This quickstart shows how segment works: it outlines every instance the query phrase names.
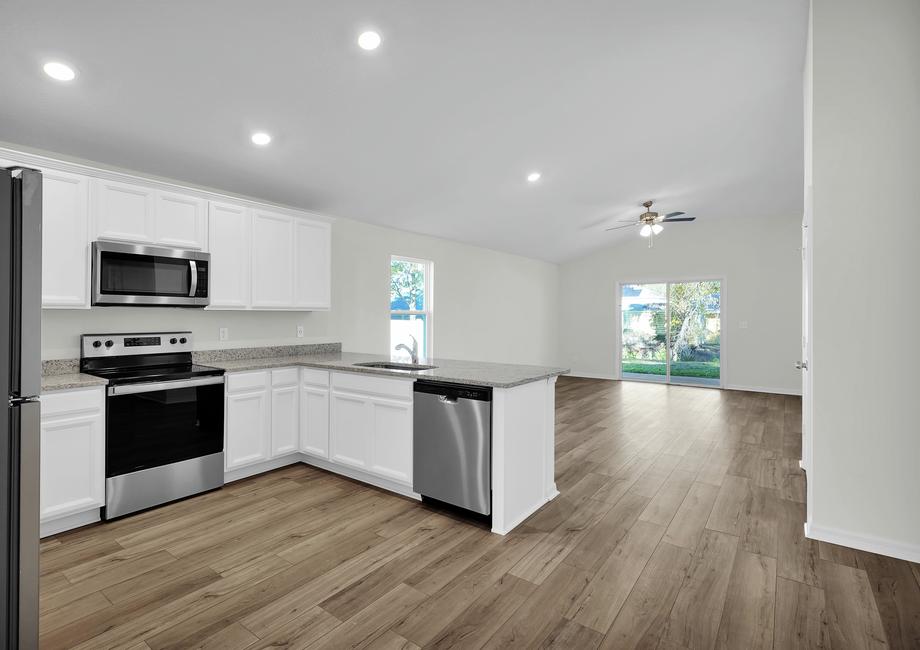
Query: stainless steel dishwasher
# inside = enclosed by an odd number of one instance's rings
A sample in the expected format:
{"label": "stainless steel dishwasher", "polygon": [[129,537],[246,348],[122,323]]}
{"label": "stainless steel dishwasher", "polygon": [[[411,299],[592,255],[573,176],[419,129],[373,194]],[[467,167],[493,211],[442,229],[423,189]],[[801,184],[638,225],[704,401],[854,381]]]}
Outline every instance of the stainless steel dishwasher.
{"label": "stainless steel dishwasher", "polygon": [[413,486],[415,491],[423,496],[485,515],[491,514],[491,388],[421,381],[416,381],[414,387],[414,421]]}

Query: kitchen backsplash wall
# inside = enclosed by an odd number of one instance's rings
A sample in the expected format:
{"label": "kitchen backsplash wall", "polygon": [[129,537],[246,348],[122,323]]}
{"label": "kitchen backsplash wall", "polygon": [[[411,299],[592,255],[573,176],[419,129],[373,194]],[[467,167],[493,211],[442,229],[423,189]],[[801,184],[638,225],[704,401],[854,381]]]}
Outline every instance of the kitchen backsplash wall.
{"label": "kitchen backsplash wall", "polygon": [[[190,330],[193,334],[195,350],[205,350],[335,342],[339,340],[329,330],[329,312],[286,312],[206,311],[201,309],[120,307],[99,307],[88,310],[42,310],[42,359],[62,359],[79,357],[79,336],[84,333],[144,332]],[[228,328],[228,339],[222,342],[219,337],[220,328]],[[298,324],[304,326],[304,338],[296,337]]]}

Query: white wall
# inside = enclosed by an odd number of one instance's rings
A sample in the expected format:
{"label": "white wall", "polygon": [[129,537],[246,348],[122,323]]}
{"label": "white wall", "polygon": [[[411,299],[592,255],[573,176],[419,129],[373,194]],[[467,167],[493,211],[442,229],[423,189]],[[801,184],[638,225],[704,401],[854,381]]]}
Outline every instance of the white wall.
{"label": "white wall", "polygon": [[813,468],[808,478],[811,492],[809,535],[920,562],[920,411],[918,405],[920,352],[915,331],[920,320],[918,285],[920,274],[920,1],[813,0],[813,181],[814,185],[813,250],[813,356],[810,360],[813,384]]}
{"label": "white wall", "polygon": [[[332,312],[240,312],[169,308],[130,308],[104,307],[87,310],[43,310],[42,345],[44,359],[78,357],[81,333],[186,329],[193,331],[197,349],[341,341],[346,351],[389,353],[389,267],[391,254],[431,259],[434,263],[434,351],[435,357],[546,365],[557,362],[557,325],[558,267],[554,264],[426,236],[404,232],[340,218],[333,225]],[[221,343],[218,337],[220,327],[229,327],[230,340]],[[305,338],[296,338],[297,324],[305,327]],[[60,157],[50,153],[38,152],[51,157]]]}
{"label": "white wall", "polygon": [[[792,367],[800,352],[801,310],[800,216],[792,215],[770,219],[738,219],[714,221],[699,217],[695,223],[669,225],[650,250],[639,234],[583,258],[560,265],[560,361],[575,373],[589,376],[614,377],[617,354],[616,340],[618,324],[616,320],[617,282],[675,280],[701,278],[723,278],[723,378],[725,386],[789,393],[800,393],[801,377]],[[741,321],[747,321],[747,329],[739,328]]]}

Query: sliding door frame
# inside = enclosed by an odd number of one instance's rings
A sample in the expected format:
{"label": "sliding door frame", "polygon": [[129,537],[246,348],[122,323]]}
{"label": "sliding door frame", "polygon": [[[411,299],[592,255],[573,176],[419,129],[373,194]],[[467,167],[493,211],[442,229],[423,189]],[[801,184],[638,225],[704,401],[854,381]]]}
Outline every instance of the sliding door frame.
{"label": "sliding door frame", "polygon": [[[622,291],[624,285],[635,284],[666,284],[666,335],[667,367],[664,385],[674,385],[724,389],[726,385],[727,365],[726,361],[727,337],[726,327],[727,319],[727,284],[724,277],[703,275],[682,277],[664,276],[647,276],[639,280],[617,280],[616,285],[615,314],[615,370],[614,375],[617,380],[623,381],[622,362]],[[670,372],[670,285],[706,281],[720,282],[720,361],[719,386],[713,386],[673,381]],[[631,381],[645,381],[649,383],[663,383],[649,380],[628,379]]]}

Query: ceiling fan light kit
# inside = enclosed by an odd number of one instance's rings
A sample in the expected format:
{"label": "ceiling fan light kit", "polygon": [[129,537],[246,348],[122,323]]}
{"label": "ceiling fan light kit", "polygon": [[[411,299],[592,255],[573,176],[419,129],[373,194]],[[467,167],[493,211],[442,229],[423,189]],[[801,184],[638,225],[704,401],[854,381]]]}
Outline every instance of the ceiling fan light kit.
{"label": "ceiling fan light kit", "polygon": [[637,221],[631,220],[623,220],[630,222],[626,225],[607,228],[607,231],[640,226],[639,235],[649,239],[649,248],[653,248],[654,236],[660,234],[663,230],[663,223],[682,222],[687,222],[694,221],[696,217],[686,216],[684,212],[672,212],[662,216],[658,213],[650,210],[654,202],[650,200],[642,204],[646,211],[640,215]]}

